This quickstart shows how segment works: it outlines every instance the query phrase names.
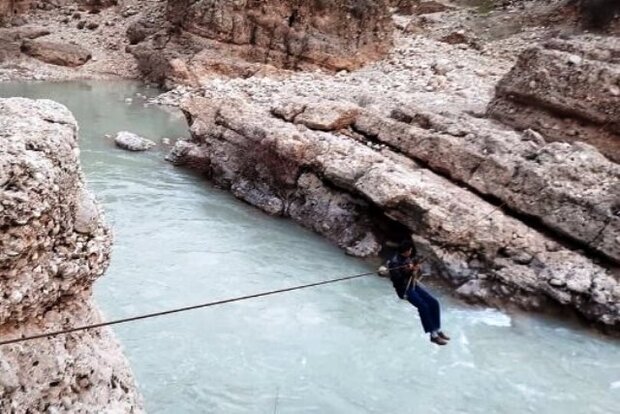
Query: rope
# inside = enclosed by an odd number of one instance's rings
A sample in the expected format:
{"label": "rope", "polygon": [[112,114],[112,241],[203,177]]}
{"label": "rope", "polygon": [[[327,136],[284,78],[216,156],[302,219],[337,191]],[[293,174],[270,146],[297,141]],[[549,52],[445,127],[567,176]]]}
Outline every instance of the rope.
{"label": "rope", "polygon": [[[152,318],[204,308],[211,307],[263,297],[325,285],[345,281],[356,279],[371,275],[376,274],[376,271],[351,275],[323,281],[253,294],[216,301],[151,313],[104,322],[71,328],[12,339],[0,341],[0,346],[18,343],[45,338],[50,338],[65,334],[94,329]],[[465,229],[465,232],[504,206],[506,203],[502,203],[484,216]],[[430,258],[430,254],[421,259],[417,264],[420,265]],[[407,291],[412,282],[413,276],[408,280]],[[399,267],[389,269],[392,270],[398,269]]]}
{"label": "rope", "polygon": [[18,343],[45,338],[50,338],[65,334],[94,329],[141,320],[199,309],[211,307],[263,297],[325,285],[356,279],[375,274],[376,272],[370,272],[362,273],[301,285],[237,297],[194,305],[130,317],[94,324],[81,326],[29,336],[0,341],[0,346]]}
{"label": "rope", "polygon": [[[94,324],[81,326],[67,329],[18,338],[0,341],[0,346],[18,343],[45,338],[50,338],[65,334],[110,326],[177,313],[185,312],[198,309],[210,307],[257,298],[263,297],[330,284],[359,278],[375,274],[377,272],[367,272],[313,283],[248,295],[195,305],[146,314]],[[463,229],[463,231],[457,234],[458,239],[476,225],[507,205],[507,201],[504,201],[472,224]],[[430,259],[432,255],[428,254],[418,262],[418,266]],[[413,280],[413,274],[409,279],[407,286],[407,291]],[[401,266],[388,269],[393,270],[408,266]]]}

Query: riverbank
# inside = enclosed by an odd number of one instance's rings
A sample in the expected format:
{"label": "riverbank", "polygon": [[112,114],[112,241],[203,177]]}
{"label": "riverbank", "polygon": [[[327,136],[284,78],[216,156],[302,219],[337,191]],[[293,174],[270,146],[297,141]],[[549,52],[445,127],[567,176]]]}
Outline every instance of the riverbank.
{"label": "riverbank", "polygon": [[[25,81],[29,80],[50,81],[82,80],[93,79],[138,79],[140,75],[135,60],[125,49],[129,43],[126,39],[126,31],[138,12],[139,2],[134,1],[115,7],[102,9],[90,14],[89,9],[70,3],[62,7],[47,9],[34,9],[24,15],[19,16],[21,24],[17,26],[0,28],[0,43],[3,47],[3,54],[0,54],[0,81]],[[41,40],[59,45],[66,45],[78,47],[88,55],[86,62],[77,66],[72,66],[65,63],[51,64],[40,59],[21,52],[23,42],[28,39]],[[52,49],[46,53],[53,55],[56,51]]]}
{"label": "riverbank", "polygon": [[[442,303],[442,325],[452,338],[450,346],[437,348],[423,332],[414,308],[397,298],[389,281],[371,276],[357,280],[153,319],[113,327],[130,364],[148,412],[218,413],[243,414],[272,411],[277,399],[279,412],[336,412],[346,414],[398,412],[414,393],[421,412],[437,413],[449,411],[482,414],[492,411],[520,414],[527,410],[560,413],[612,412],[619,403],[620,350],[616,339],[600,334],[569,318],[565,310],[554,318],[534,313],[467,305],[435,276],[424,281]],[[110,267],[94,286],[94,301],[108,320],[298,285],[375,269],[374,262],[347,256],[327,239],[291,221],[268,215],[208,182],[203,175],[163,162],[164,145],[139,154],[124,152],[102,135],[128,129],[156,141],[188,134],[184,119],[154,106],[144,107],[138,96],[155,92],[134,82],[97,82],[3,84],[3,91],[35,98],[46,97],[68,106],[80,124],[81,159],[86,182],[101,204],[115,235]]]}
{"label": "riverbank", "polygon": [[[523,308],[543,310],[552,304],[574,309],[587,319],[615,332],[620,318],[618,218],[615,214],[618,192],[618,165],[585,144],[555,144],[553,139],[534,130],[516,131],[487,118],[487,105],[494,99],[496,84],[507,75],[523,51],[558,34],[539,25],[516,27],[511,19],[524,21],[535,6],[526,1],[524,8],[490,11],[460,7],[429,14],[394,15],[393,47],[385,57],[360,68],[334,72],[318,68],[295,71],[265,63],[248,62],[238,57],[205,67],[204,52],[195,52],[197,37],[168,38],[148,24],[163,20],[163,6],[159,2],[140,12],[129,2],[93,15],[85,14],[73,22],[74,10],[66,9],[58,13],[38,12],[33,15],[52,28],[51,41],[74,41],[93,49],[93,59],[76,69],[56,68],[24,56],[4,73],[4,79],[67,79],[114,76],[147,77],[132,56],[158,65],[158,74],[172,90],[152,102],[183,107],[192,123],[193,139],[179,142],[168,158],[176,163],[196,167],[241,199],[271,214],[290,217],[328,238],[355,256],[376,256],[384,243],[407,231],[416,233],[419,249],[432,255],[432,272],[442,275],[462,298],[501,307],[510,301]],[[143,28],[134,48],[124,34],[131,27]],[[92,22],[99,27],[77,29],[79,21]],[[153,58],[179,52],[169,63]],[[601,41],[602,37],[588,34],[586,41]],[[362,173],[367,170],[375,175],[372,181]],[[491,29],[505,21],[505,30]]]}

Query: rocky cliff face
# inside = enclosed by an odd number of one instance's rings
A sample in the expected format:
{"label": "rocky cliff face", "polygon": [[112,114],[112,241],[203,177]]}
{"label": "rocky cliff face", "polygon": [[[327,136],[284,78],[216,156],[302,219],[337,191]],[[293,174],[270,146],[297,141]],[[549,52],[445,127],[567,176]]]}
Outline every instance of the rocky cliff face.
{"label": "rocky cliff face", "polygon": [[523,52],[512,70],[497,85],[496,96],[489,106],[488,114],[519,129],[531,128],[541,133],[545,138],[555,141],[585,141],[595,146],[612,161],[620,162],[620,45],[611,38],[588,36],[580,36],[569,40],[555,39]]}
{"label": "rocky cliff face", "polygon": [[[51,101],[12,98],[0,100],[0,190],[0,290],[3,296],[0,306],[0,337],[7,339],[98,322],[102,319],[91,301],[92,283],[103,274],[109,263],[111,236],[95,201],[84,185],[79,168],[76,121],[66,108]],[[141,405],[127,363],[110,331],[102,329],[0,347],[0,411],[8,413],[45,412],[141,412]]]}
{"label": "rocky cliff face", "polygon": [[[193,142],[179,142],[169,158],[174,162],[202,168],[219,184],[230,189],[238,197],[272,214],[287,216],[325,235],[354,254],[364,255],[376,253],[379,247],[377,230],[368,224],[377,222],[378,212],[409,229],[415,236],[421,251],[431,254],[433,270],[457,286],[457,292],[470,299],[492,304],[508,301],[527,308],[540,308],[552,302],[573,307],[590,320],[615,328],[620,325],[620,284],[616,275],[500,210],[471,192],[458,186],[398,151],[364,140],[357,131],[376,136],[372,129],[373,115],[359,106],[343,102],[296,101],[267,107],[236,100],[190,99],[183,105],[192,123]],[[582,150],[552,147],[533,149],[552,168],[555,151],[568,152]],[[395,135],[402,146],[416,139],[411,134]],[[514,175],[499,167],[492,174],[508,177]],[[433,142],[429,147],[442,147],[438,139],[430,136],[422,138]],[[538,175],[533,171],[516,180],[521,182]],[[435,155],[450,163],[449,153]],[[487,162],[500,160],[489,155]],[[525,137],[522,145],[531,145]],[[532,186],[540,189],[540,182]],[[510,200],[516,195],[505,195]]]}
{"label": "rocky cliff face", "polygon": [[[147,40],[132,49],[147,76],[162,83],[168,78],[187,83],[198,83],[206,71],[201,68],[210,67],[211,71],[215,60],[223,67],[233,59],[291,69],[322,67],[330,69],[352,69],[386,54],[391,42],[392,25],[385,0],[366,0],[358,1],[344,0],[334,1],[314,0],[310,1],[290,0],[265,1],[261,0],[214,0],[208,1],[168,0],[166,14],[167,29],[158,32],[156,28],[162,26],[147,19],[139,21],[128,33],[134,44],[149,36]],[[232,63],[222,71],[233,72],[259,70],[248,64]]]}
{"label": "rocky cliff face", "polygon": [[4,18],[27,11],[36,2],[32,0],[0,0],[0,17]]}
{"label": "rocky cliff face", "polygon": [[[575,309],[587,319],[617,331],[620,319],[620,237],[620,168],[601,148],[584,143],[585,139],[556,140],[529,123],[515,130],[485,116],[489,103],[512,75],[513,60],[481,55],[478,48],[432,40],[423,36],[409,37],[396,33],[394,49],[385,59],[350,72],[328,73],[282,73],[236,79],[209,78],[198,88],[173,90],[161,100],[175,103],[178,95],[193,97],[182,104],[192,124],[192,141],[178,143],[168,158],[173,162],[198,168],[242,199],[272,214],[289,217],[325,236],[352,254],[362,256],[377,254],[385,238],[384,230],[405,229],[414,234],[420,250],[431,255],[433,272],[453,284],[457,293],[471,300],[501,306],[511,302],[526,308],[542,309],[552,304]],[[545,101],[545,107],[554,104],[589,109],[588,117],[565,113],[561,120],[586,128],[604,116],[615,120],[612,64],[585,73],[588,54],[608,53],[608,63],[614,59],[613,42],[601,36],[589,36],[601,44],[579,56],[586,76],[600,76],[589,93],[582,84],[566,89],[565,73],[545,77],[545,70],[533,67],[537,83],[548,82],[549,95],[542,86],[535,100],[528,95],[523,102]],[[578,47],[582,36],[569,41],[553,40],[566,49]],[[603,90],[608,94],[589,107],[580,101],[602,96]],[[574,53],[557,51],[571,60]],[[505,93],[513,103],[517,94]],[[524,64],[521,72],[533,76]]]}

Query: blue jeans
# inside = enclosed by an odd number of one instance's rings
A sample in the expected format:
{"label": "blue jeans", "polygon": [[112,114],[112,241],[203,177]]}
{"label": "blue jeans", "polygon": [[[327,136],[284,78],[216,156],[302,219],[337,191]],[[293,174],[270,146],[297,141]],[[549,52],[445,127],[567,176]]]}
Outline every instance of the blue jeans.
{"label": "blue jeans", "polygon": [[421,321],[425,332],[428,333],[435,331],[440,330],[440,306],[438,300],[436,299],[428,292],[418,284],[407,291],[406,298],[410,303],[418,309]]}

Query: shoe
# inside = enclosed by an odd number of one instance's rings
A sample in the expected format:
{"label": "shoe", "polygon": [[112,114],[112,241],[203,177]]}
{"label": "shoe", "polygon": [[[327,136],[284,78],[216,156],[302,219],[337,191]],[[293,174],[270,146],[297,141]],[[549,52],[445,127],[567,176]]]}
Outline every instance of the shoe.
{"label": "shoe", "polygon": [[440,332],[439,330],[438,335],[440,338],[445,340],[448,341],[450,340],[450,337],[446,335],[446,334],[441,331]]}
{"label": "shoe", "polygon": [[439,336],[435,336],[437,337],[431,337],[430,341],[438,345],[447,345],[448,343],[447,341],[443,339]]}

